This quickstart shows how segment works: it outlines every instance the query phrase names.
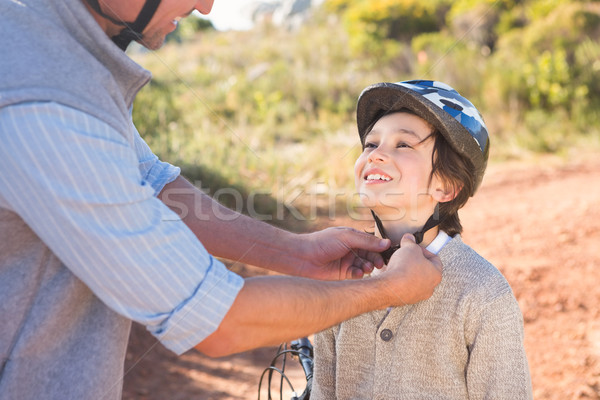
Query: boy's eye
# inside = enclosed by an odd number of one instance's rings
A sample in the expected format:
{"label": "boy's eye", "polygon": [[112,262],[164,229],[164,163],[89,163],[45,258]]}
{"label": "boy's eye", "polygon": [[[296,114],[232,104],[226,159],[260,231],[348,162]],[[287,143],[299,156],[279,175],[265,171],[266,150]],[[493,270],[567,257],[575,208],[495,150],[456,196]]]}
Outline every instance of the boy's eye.
{"label": "boy's eye", "polygon": [[401,142],[397,144],[397,148],[411,148],[413,147],[408,144],[404,142]]}
{"label": "boy's eye", "polygon": [[363,149],[372,148],[377,148],[377,145],[374,143],[370,142],[366,142],[364,145]]}

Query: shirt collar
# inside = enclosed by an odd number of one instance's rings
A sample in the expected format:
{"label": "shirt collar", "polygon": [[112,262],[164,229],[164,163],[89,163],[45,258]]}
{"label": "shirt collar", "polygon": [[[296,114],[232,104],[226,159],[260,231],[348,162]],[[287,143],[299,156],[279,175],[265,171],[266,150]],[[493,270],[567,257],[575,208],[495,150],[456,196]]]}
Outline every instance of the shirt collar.
{"label": "shirt collar", "polygon": [[427,250],[432,253],[437,255],[441,250],[451,239],[451,237],[445,232],[441,230],[439,230],[439,232],[435,239],[426,247]]}

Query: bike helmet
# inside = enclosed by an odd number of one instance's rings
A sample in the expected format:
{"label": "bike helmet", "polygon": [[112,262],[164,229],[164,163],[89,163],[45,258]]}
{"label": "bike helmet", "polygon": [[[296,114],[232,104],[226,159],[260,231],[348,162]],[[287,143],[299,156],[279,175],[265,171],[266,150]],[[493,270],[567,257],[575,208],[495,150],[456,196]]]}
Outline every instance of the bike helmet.
{"label": "bike helmet", "polygon": [[474,166],[475,184],[472,196],[481,183],[487,163],[489,152],[489,140],[487,128],[480,113],[471,102],[462,96],[450,86],[441,82],[426,80],[413,80],[394,83],[378,83],[365,88],[359,97],[357,107],[357,122],[360,138],[363,145],[367,129],[376,117],[405,108],[414,112],[438,129],[448,142],[457,152],[471,161]]}
{"label": "bike helmet", "polygon": [[118,35],[111,37],[112,40],[121,50],[125,51],[128,45],[135,40],[141,40],[143,31],[154,15],[160,3],[160,0],[146,0],[145,4],[134,22],[126,22],[118,20],[104,13],[99,4],[99,0],[86,0],[92,9],[97,13],[108,20],[117,25],[124,26],[124,28]]}
{"label": "bike helmet", "polygon": [[[426,80],[412,80],[394,83],[378,83],[365,88],[359,97],[357,107],[357,122],[360,139],[363,145],[370,125],[378,118],[385,114],[405,109],[409,109],[435,127],[458,153],[471,161],[474,169],[475,182],[471,197],[480,185],[486,168],[489,154],[489,138],[487,128],[480,113],[471,102],[462,96],[450,86],[441,82]],[[421,230],[414,233],[417,244],[422,242],[425,232],[442,223],[448,216],[440,215],[438,207],[433,215],[429,218]],[[387,264],[392,254],[401,246],[397,244],[392,246],[381,254]],[[371,212],[382,238],[387,238],[383,224],[376,214]]]}

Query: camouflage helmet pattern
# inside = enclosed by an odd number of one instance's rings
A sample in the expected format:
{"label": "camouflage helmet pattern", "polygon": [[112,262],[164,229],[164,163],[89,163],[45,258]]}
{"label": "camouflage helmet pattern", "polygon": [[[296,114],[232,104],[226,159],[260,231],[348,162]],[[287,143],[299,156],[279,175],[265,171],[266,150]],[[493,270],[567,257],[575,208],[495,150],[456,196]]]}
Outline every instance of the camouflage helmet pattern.
{"label": "camouflage helmet pattern", "polygon": [[474,193],[481,183],[486,168],[489,152],[489,140],[487,128],[480,113],[473,104],[448,85],[438,81],[420,80],[413,80],[394,83],[378,83],[365,88],[359,97],[357,108],[357,122],[360,139],[363,144],[368,129],[375,119],[385,113],[390,113],[405,108],[410,110],[434,126],[458,153],[470,160],[474,166],[475,184]]}

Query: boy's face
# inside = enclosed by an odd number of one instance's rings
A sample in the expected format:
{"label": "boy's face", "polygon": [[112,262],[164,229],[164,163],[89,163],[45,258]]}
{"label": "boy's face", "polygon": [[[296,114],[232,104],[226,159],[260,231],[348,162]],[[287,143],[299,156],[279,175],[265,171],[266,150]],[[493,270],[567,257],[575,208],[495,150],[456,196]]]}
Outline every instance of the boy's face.
{"label": "boy's face", "polygon": [[374,211],[381,217],[400,219],[408,218],[414,222],[418,222],[432,214],[437,203],[443,200],[443,188],[439,179],[435,176],[430,180],[434,139],[430,136],[434,128],[419,116],[403,112],[395,112],[379,119],[365,138],[365,145],[362,153],[355,163],[355,184],[363,204]]}

